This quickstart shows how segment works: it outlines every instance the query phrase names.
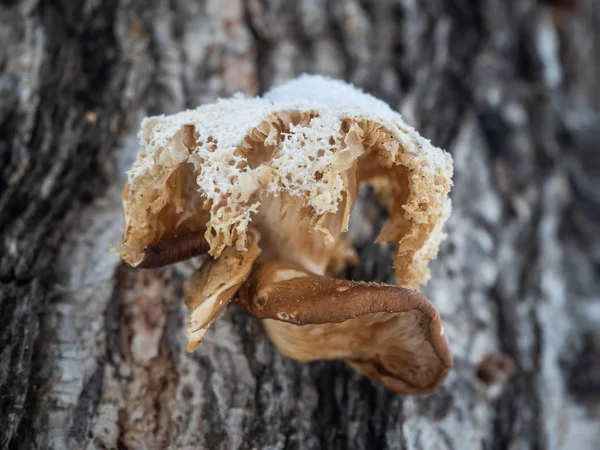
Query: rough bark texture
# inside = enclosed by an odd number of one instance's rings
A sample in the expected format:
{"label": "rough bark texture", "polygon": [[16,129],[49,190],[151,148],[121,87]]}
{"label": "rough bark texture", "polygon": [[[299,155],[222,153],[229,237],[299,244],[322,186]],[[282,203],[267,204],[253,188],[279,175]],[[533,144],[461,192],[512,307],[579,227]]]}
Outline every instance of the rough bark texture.
{"label": "rough bark texture", "polygon": [[[157,0],[3,0],[0,9],[0,449],[143,448],[231,448],[256,449],[376,448],[445,449],[598,448],[600,444],[600,155],[600,2],[578,0],[572,12],[548,5],[571,2],[432,0],[296,0]],[[449,236],[433,268],[433,278],[425,290],[441,312],[457,366],[443,388],[433,395],[413,398],[390,394],[336,361],[303,365],[282,357],[268,341],[257,321],[232,308],[211,329],[198,351],[186,354],[181,281],[191,265],[141,272],[123,266],[107,247],[120,238],[123,222],[119,196],[125,172],[137,152],[136,132],[142,116],[171,113],[240,91],[254,94],[306,70],[347,79],[389,102],[426,136],[455,157],[454,213],[447,228]],[[363,263],[347,275],[362,280],[390,280],[389,250],[368,244],[383,213],[365,190],[352,222]],[[476,377],[478,363],[490,352],[505,352],[514,360],[518,372],[502,389],[490,388]]]}

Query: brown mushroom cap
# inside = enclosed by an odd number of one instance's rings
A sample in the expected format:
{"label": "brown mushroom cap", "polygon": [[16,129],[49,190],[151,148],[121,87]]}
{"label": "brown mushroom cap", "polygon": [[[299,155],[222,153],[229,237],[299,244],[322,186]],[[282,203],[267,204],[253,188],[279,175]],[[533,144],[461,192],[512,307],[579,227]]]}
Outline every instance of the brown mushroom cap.
{"label": "brown mushroom cap", "polygon": [[395,286],[333,279],[312,274],[298,265],[287,262],[269,262],[257,268],[238,293],[235,303],[263,321],[271,339],[285,355],[303,361],[322,359],[342,358],[358,371],[370,377],[386,388],[399,393],[420,394],[432,392],[442,384],[453,364],[438,312],[428,299],[415,291]]}
{"label": "brown mushroom cap", "polygon": [[142,268],[157,268],[178,262],[186,260],[192,257],[207,253],[209,249],[209,245],[204,236],[204,231],[196,231],[161,239],[156,245],[149,245],[144,248],[143,253],[143,259],[133,267]]}

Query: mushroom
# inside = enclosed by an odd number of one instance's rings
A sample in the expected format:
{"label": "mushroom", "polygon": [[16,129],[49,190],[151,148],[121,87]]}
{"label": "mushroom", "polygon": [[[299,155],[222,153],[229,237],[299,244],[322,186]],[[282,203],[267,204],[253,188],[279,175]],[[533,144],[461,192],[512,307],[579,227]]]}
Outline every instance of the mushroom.
{"label": "mushroom", "polygon": [[[342,82],[316,76],[304,76],[279,86],[261,98],[236,97],[182,113],[144,119],[139,137],[142,146],[123,193],[126,222],[123,242],[113,249],[128,263],[138,267],[159,266],[207,251],[211,256],[186,285],[186,303],[192,311],[188,333],[190,351],[198,345],[209,326],[231,300],[262,320],[270,337],[285,354],[299,360],[339,357],[391,390],[408,393],[430,392],[439,386],[453,364],[435,307],[416,290],[429,279],[428,261],[434,257],[444,236],[442,228],[450,213],[452,158],[423,138],[384,103]],[[360,185],[370,184],[390,213],[375,242],[396,243],[394,263],[396,286],[352,282],[330,278],[358,258],[345,234]]]}
{"label": "mushroom", "polygon": [[439,387],[452,366],[452,359],[444,335],[439,314],[429,300],[417,292],[396,286],[334,279],[310,273],[297,264],[273,260],[258,267],[238,293],[236,304],[263,321],[268,335],[283,354],[301,361],[337,358],[345,359],[350,365],[392,391],[414,394],[428,393]]}

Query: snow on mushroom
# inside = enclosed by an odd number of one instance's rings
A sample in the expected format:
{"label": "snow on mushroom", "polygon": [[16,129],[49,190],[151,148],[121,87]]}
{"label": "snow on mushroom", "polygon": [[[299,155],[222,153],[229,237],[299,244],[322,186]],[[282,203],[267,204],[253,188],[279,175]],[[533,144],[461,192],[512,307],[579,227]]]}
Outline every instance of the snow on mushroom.
{"label": "snow on mushroom", "polygon": [[[193,313],[188,334],[191,350],[200,342],[209,325],[231,300],[263,320],[270,337],[285,354],[300,360],[338,357],[394,392],[427,393],[440,385],[453,364],[437,311],[427,299],[413,291],[429,279],[428,261],[436,256],[443,235],[442,228],[450,212],[451,157],[422,137],[384,103],[342,82],[318,76],[304,76],[279,86],[261,98],[236,97],[173,115],[146,118],[140,132],[141,149],[122,196],[126,218],[124,241],[114,249],[131,265],[142,267],[164,265],[208,250],[213,257],[187,285],[187,303]],[[394,266],[397,286],[355,283],[327,278],[356,258],[351,245],[344,237],[360,184],[371,184],[390,212],[376,241],[396,243]],[[317,345],[297,349],[307,338]],[[289,309],[291,297],[298,307]]]}

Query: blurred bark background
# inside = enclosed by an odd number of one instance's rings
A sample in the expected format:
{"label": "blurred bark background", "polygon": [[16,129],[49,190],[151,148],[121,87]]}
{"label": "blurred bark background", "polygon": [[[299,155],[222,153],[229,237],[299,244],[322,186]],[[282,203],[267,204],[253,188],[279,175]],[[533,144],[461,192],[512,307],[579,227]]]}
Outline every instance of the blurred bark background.
{"label": "blurred bark background", "polygon": [[[323,449],[364,448],[455,449],[600,448],[600,3],[596,0],[557,1],[379,0],[156,0],[2,0],[0,4],[0,449],[159,448]],[[120,239],[123,223],[119,194],[137,150],[136,132],[145,115],[172,113],[241,91],[254,95],[302,72],[322,73],[349,80],[386,101],[435,144],[451,151],[455,160],[454,212],[447,228],[449,236],[433,266],[433,276],[425,291],[440,310],[455,359],[455,369],[440,392],[420,398],[389,394],[338,361],[303,365],[282,357],[268,341],[257,321],[232,308],[214,324],[198,351],[186,354],[181,282],[190,264],[154,271],[137,271],[123,266],[107,247]],[[373,205],[369,191],[364,191],[353,224],[363,263],[346,274],[352,278],[391,281],[389,249],[367,244],[384,212]],[[508,353],[518,371],[503,387],[489,386],[477,377],[478,365],[487,353]]]}

